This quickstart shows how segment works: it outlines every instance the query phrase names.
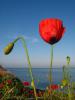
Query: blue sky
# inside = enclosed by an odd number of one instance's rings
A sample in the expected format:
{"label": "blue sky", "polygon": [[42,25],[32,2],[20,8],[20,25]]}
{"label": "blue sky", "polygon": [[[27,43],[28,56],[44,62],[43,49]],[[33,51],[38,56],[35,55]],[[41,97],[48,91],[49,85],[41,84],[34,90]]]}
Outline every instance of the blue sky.
{"label": "blue sky", "polygon": [[66,28],[66,31],[61,41],[54,45],[54,57],[53,66],[57,66],[58,67],[63,66],[66,62],[66,57],[67,55],[71,57],[71,65],[75,65],[75,54],[74,56],[75,50],[75,44],[74,46],[75,40],[75,4],[75,0],[0,0],[0,64],[9,67],[16,67],[27,66],[27,62],[26,57],[24,50],[20,41],[17,42],[14,47],[13,51],[9,55],[5,56],[3,52],[3,48],[10,42],[12,41],[17,37],[23,35],[26,40],[29,52],[31,63],[33,67],[49,67],[50,61],[50,52],[51,46],[43,41],[39,36],[38,27],[40,20],[44,19],[45,18],[58,18],[62,20],[63,20],[63,24]]}

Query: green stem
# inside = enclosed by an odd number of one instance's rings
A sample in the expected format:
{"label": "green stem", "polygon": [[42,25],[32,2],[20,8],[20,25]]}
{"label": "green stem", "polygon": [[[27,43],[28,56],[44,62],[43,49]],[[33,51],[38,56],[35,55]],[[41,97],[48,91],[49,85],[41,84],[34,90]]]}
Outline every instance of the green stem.
{"label": "green stem", "polygon": [[15,43],[20,39],[22,38],[20,37],[17,38],[12,42]]}
{"label": "green stem", "polygon": [[70,88],[71,90],[70,85],[71,85],[70,80],[69,68],[69,64],[67,62],[68,71],[67,72],[68,84],[68,94],[69,100],[71,100],[71,91]]}
{"label": "green stem", "polygon": [[36,100],[39,100],[37,99],[36,90],[33,77],[32,72],[32,67],[30,62],[30,58],[29,58],[27,46],[24,38],[22,37],[18,37],[18,38],[14,40],[14,44],[17,40],[21,39],[22,41],[23,46],[25,50],[28,63],[29,67],[29,70],[32,82],[33,82],[34,93]]}
{"label": "green stem", "polygon": [[51,45],[51,55],[50,66],[50,86],[52,83],[52,70],[53,58],[53,45]]}
{"label": "green stem", "polygon": [[65,68],[63,68],[63,79],[65,79]]}
{"label": "green stem", "polygon": [[51,54],[50,67],[50,84],[51,96],[50,94],[51,100],[52,100],[52,91],[51,87],[52,83],[52,70],[53,58],[53,45],[51,45]]}

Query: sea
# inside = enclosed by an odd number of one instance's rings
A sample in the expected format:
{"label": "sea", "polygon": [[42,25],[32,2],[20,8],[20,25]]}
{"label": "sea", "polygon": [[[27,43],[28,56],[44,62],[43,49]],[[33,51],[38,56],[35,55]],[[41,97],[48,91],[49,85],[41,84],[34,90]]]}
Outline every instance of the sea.
{"label": "sea", "polygon": [[[50,82],[49,79],[49,75],[50,69],[48,68],[32,68],[33,77],[34,77],[35,84],[38,89],[45,89],[48,85],[49,87]],[[7,69],[18,77],[22,82],[25,81],[32,83],[31,82],[31,78],[30,73],[28,68],[7,68]],[[53,84],[61,84],[61,82],[63,78],[63,72],[62,68],[53,68],[52,71]],[[75,68],[72,68],[70,69],[71,81],[75,82]]]}

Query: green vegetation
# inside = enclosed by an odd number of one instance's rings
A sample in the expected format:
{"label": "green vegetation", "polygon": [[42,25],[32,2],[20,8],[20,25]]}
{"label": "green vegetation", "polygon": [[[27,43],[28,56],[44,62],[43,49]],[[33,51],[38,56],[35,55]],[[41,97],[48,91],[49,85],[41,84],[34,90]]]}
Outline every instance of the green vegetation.
{"label": "green vegetation", "polygon": [[51,54],[50,67],[50,71],[49,76],[50,86],[46,86],[48,87],[44,90],[36,89],[34,82],[34,80],[32,72],[32,67],[31,65],[29,56],[28,51],[26,44],[26,43],[23,37],[18,37],[18,38],[13,41],[14,42],[9,43],[4,50],[4,52],[6,55],[10,53],[12,50],[16,42],[20,39],[22,40],[22,42],[26,55],[28,63],[29,72],[31,79],[31,86],[30,84],[26,82],[27,83],[22,83],[19,79],[15,78],[11,78],[7,76],[3,77],[0,77],[0,100],[74,100],[75,96],[75,83],[73,82],[71,82],[70,72],[69,68],[70,70],[70,58],[68,55],[66,58],[66,65],[62,67],[64,68],[62,68],[63,74],[63,78],[61,80],[61,84],[55,84],[51,83],[53,82],[52,76],[52,72],[53,56],[53,46],[52,44]]}

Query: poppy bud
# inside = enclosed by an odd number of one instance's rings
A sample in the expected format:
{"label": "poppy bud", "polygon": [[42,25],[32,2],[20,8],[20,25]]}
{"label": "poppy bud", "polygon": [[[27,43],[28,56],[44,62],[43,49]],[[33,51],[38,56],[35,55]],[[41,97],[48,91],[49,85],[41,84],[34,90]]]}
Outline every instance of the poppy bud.
{"label": "poppy bud", "polygon": [[34,82],[32,80],[31,85],[33,88],[34,86]]}
{"label": "poppy bud", "polygon": [[9,43],[4,49],[4,54],[8,55],[12,50],[14,46],[14,45],[13,41],[12,43]]}
{"label": "poppy bud", "polygon": [[68,56],[66,57],[67,63],[68,64],[70,64],[70,57]]}

